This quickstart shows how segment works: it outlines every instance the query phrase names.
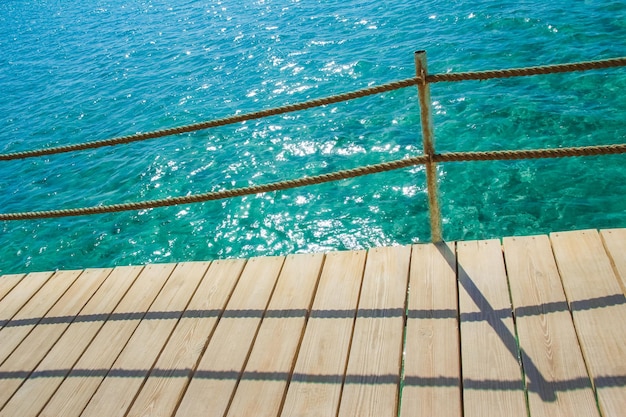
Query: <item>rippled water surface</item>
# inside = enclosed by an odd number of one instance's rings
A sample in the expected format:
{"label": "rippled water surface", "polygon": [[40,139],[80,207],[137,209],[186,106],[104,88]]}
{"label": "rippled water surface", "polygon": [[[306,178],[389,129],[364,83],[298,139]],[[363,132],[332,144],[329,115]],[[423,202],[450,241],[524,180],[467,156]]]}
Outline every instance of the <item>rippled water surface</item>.
{"label": "rippled water surface", "polygon": [[[422,1],[231,1],[186,0],[122,1],[3,0],[0,11],[0,153],[82,142],[177,126],[317,98],[414,76],[413,50],[427,49],[430,73],[498,69],[626,56],[626,1]],[[0,161],[0,211],[12,212],[101,205],[193,194],[307,176],[421,154],[421,136],[415,87],[344,103],[182,135],[95,150],[15,161]],[[64,219],[0,222],[0,273],[350,249],[425,241],[430,238],[423,168],[419,167],[300,189],[176,207]],[[535,148],[620,143],[626,138],[626,69],[476,82],[432,84],[431,90],[437,151]],[[553,160],[440,164],[438,168],[445,239],[473,239],[583,228],[626,227],[626,160],[621,156]]]}

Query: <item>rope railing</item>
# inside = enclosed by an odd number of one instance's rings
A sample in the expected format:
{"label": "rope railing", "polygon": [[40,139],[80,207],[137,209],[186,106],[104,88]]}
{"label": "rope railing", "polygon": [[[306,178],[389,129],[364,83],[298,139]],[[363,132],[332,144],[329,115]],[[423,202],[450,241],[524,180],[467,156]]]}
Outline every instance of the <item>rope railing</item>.
{"label": "rope railing", "polygon": [[622,154],[626,153],[626,144],[527,150],[514,150],[475,152],[454,152],[431,155],[422,155],[410,158],[375,164],[313,176],[258,185],[205,193],[146,201],[68,209],[0,214],[0,220],[30,220],[100,214],[150,209],[219,200],[284,190],[320,184],[411,167],[426,164],[430,161],[442,163],[457,162],[537,159]]}
{"label": "rope railing", "polygon": [[14,160],[117,145],[212,128],[337,103],[417,85],[419,92],[424,150],[424,155],[307,177],[212,192],[154,200],[68,209],[9,213],[0,213],[0,221],[41,219],[99,214],[149,209],[218,200],[284,190],[325,183],[420,165],[427,165],[430,220],[432,241],[442,240],[435,169],[435,163],[479,161],[514,160],[621,154],[626,153],[626,144],[621,144],[545,149],[436,153],[432,133],[432,122],[430,114],[429,83],[492,79],[602,69],[626,66],[626,57],[584,62],[513,69],[431,75],[427,73],[425,51],[417,51],[416,56],[416,77],[337,95],[255,112],[238,115],[180,127],[79,144],[5,154],[0,154],[0,160]]}
{"label": "rope railing", "polygon": [[559,73],[575,72],[620,67],[626,66],[626,57],[619,57],[610,59],[591,61],[540,66],[499,70],[453,73],[429,75],[426,77],[427,83],[448,82],[454,82],[472,80],[486,80],[490,79],[552,74]]}
{"label": "rope railing", "polygon": [[392,82],[355,91],[336,95],[259,111],[226,117],[184,126],[124,136],[115,138],[61,146],[4,154],[0,154],[0,160],[14,160],[72,152],[131,143],[202,130],[230,125],[237,123],[259,119],[347,101],[354,99],[383,93],[415,85],[419,80],[412,78],[404,80]]}
{"label": "rope railing", "polygon": [[[10,153],[0,154],[0,161],[16,160],[86,150],[131,143],[224,126],[313,108],[347,101],[418,85],[422,77],[415,77],[336,95],[249,113],[241,114],[183,126],[95,141],[31,150]],[[545,74],[584,71],[626,66],[626,57],[575,63],[571,63],[512,69],[426,75],[426,83],[453,82],[472,80],[484,80],[496,78],[504,78]]]}

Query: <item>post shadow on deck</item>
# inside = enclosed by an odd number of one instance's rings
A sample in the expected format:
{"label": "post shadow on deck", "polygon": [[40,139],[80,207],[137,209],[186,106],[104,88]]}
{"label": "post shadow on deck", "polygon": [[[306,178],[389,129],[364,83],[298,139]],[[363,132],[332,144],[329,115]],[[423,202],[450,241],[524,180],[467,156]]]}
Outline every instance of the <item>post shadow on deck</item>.
{"label": "post shadow on deck", "polygon": [[[521,364],[519,381],[494,381],[493,385],[487,383],[487,389],[497,390],[501,389],[512,390],[528,391],[537,393],[543,401],[556,402],[556,391],[570,389],[591,388],[591,382],[589,378],[580,378],[574,381],[562,381],[550,382],[545,379],[531,358],[518,346],[516,338],[508,329],[502,320],[511,316],[516,327],[513,309],[495,310],[475,284],[471,276],[464,270],[463,266],[456,262],[456,273],[458,285],[463,287],[481,312],[469,315],[473,320],[486,321],[494,330],[507,350]],[[552,311],[568,310],[567,303],[553,303],[549,305],[533,308],[522,309],[522,314],[541,314]],[[456,257],[445,243],[435,243],[436,248],[447,261]],[[484,381],[473,381],[465,379],[463,383],[463,388],[478,389],[485,386]],[[463,342],[459,324],[459,341],[461,347]],[[529,378],[530,382],[526,385],[524,374]],[[460,314],[460,321],[464,321],[463,314]],[[450,268],[455,268],[454,264],[449,264]]]}

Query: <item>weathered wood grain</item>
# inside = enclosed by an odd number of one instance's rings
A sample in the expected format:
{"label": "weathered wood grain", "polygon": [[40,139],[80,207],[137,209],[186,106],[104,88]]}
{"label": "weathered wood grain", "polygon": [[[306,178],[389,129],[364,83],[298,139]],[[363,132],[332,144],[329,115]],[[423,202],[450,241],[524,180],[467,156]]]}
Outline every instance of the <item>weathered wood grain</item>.
{"label": "weathered wood grain", "polygon": [[625,295],[626,293],[626,229],[607,229],[600,232],[601,236],[610,259],[620,279],[620,284]]}
{"label": "weathered wood grain", "polygon": [[80,415],[130,338],[155,299],[157,295],[169,277],[175,265],[171,264],[157,264],[146,266],[114,311],[115,320],[109,319],[104,325],[58,388],[54,395],[41,412],[40,416],[73,416]]}
{"label": "weathered wood grain", "polygon": [[[13,317],[0,331],[0,364],[2,364],[13,351],[22,341],[36,326],[49,310],[73,283],[82,271],[58,271],[51,276],[45,283],[38,292],[33,295]],[[39,274],[35,277],[39,278]]]}
{"label": "weathered wood grain", "polygon": [[[173,330],[183,313],[207,269],[209,264],[204,262],[195,262],[178,264],[130,339],[112,366],[111,371],[104,379],[80,416],[94,416],[123,417],[152,369],[161,351],[166,344]],[[110,400],[115,397],[115,401]]]}
{"label": "weathered wood grain", "polygon": [[244,367],[284,261],[284,257],[272,257],[268,258],[254,258],[248,261],[221,319],[182,399],[175,415],[182,416],[223,416],[227,409]]}
{"label": "weathered wood grain", "polygon": [[454,243],[413,245],[412,250],[409,289],[404,370],[404,387],[402,392],[401,417],[420,417],[441,416],[458,417],[462,415],[460,367],[459,332],[457,301],[456,256]]}
{"label": "weathered wood grain", "polygon": [[66,376],[70,373],[76,362],[101,328],[141,271],[144,267],[117,267],[113,271],[60,338],[24,383],[0,412],[0,416],[5,417],[17,416],[26,417],[36,417],[53,395]]}
{"label": "weathered wood grain", "polygon": [[155,417],[164,416],[171,416],[176,407],[181,396],[187,386],[199,359],[210,339],[216,325],[229,298],[245,264],[245,260],[226,260],[213,262],[199,286],[163,352],[162,352],[149,377],[129,412],[128,417],[147,416]]}
{"label": "weathered wood grain", "polygon": [[359,296],[366,257],[365,251],[327,253],[311,313],[298,356],[281,415],[285,417],[302,417],[335,416],[338,410]]}
{"label": "weathered wood grain", "polygon": [[18,284],[25,275],[26,274],[11,274],[9,275],[4,275],[0,277],[0,303],[4,297]]}
{"label": "weathered wood grain", "polygon": [[463,374],[464,417],[506,416],[527,416],[521,369],[519,365],[519,353],[516,341],[506,275],[500,242],[496,240],[457,242],[459,293],[459,306],[461,322],[461,347]]}
{"label": "weathered wood grain", "polygon": [[[37,325],[12,353],[6,361],[0,367],[0,375],[11,374],[16,376],[9,378],[0,378],[0,407],[4,406],[16,390],[44,357],[89,300],[110,273],[112,269],[89,269],[82,272],[72,285],[45,315],[39,325]],[[17,377],[22,373],[24,377]]]}
{"label": "weathered wood grain", "polygon": [[296,355],[302,336],[306,317],[311,306],[312,296],[317,284],[324,256],[320,254],[288,256],[262,323],[248,361],[226,416],[232,417],[239,416],[274,417],[278,415],[291,374]]}
{"label": "weathered wood grain", "polygon": [[[54,274],[51,272],[41,272],[29,274],[13,286],[9,292],[4,296],[0,302],[0,329],[2,329],[14,316],[39,290],[48,280]],[[9,277],[8,282],[12,281]]]}
{"label": "weathered wood grain", "polygon": [[575,326],[589,372],[596,390],[601,412],[604,417],[623,416],[626,405],[626,299],[606,253],[597,230],[587,230],[574,232],[554,233],[550,235],[554,252],[567,298],[573,317]]}
{"label": "weathered wood grain", "polygon": [[407,246],[376,248],[369,251],[365,269],[359,305],[344,387],[339,410],[339,417],[346,416],[377,417],[396,416],[400,378],[405,305],[411,248]]}
{"label": "weathered wood grain", "polygon": [[504,238],[504,246],[507,270],[516,319],[520,347],[523,352],[522,358],[528,390],[528,396],[530,415],[534,417],[581,416],[599,416],[591,384],[579,346],[548,236],[541,236]]}

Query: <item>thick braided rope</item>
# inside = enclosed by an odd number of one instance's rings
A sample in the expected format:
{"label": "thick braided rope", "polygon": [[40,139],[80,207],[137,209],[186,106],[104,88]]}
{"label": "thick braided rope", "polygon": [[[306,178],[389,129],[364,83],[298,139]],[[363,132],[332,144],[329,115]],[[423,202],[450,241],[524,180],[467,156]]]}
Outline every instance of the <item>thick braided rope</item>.
{"label": "thick braided rope", "polygon": [[626,144],[548,149],[478,152],[463,152],[436,154],[430,158],[426,155],[335,172],[321,175],[302,178],[229,190],[156,200],[140,202],[81,208],[44,211],[0,214],[0,220],[20,220],[65,217],[147,209],[217,200],[255,194],[289,189],[335,181],[426,164],[430,159],[434,162],[448,162],[531,159],[620,154],[626,153]]}
{"label": "thick braided rope", "polygon": [[163,207],[217,200],[282,190],[336,181],[381,172],[389,171],[425,163],[428,159],[425,155],[417,157],[383,163],[308,177],[252,186],[229,190],[148,201],[82,208],[33,212],[0,214],[0,220],[17,220],[77,216],[91,214],[98,214]]}
{"label": "thick braided rope", "polygon": [[412,86],[417,84],[418,78],[410,78],[337,95],[279,107],[197,123],[180,127],[136,134],[114,138],[62,146],[26,151],[4,154],[0,154],[0,160],[12,160],[64,153],[130,143],[180,134],[206,129],[229,125],[245,121],[254,120],[263,118],[342,102]]}
{"label": "thick braided rope", "polygon": [[504,78],[568,72],[584,71],[626,66],[626,57],[584,62],[561,64],[521,68],[516,68],[501,70],[494,70],[474,72],[456,73],[427,75],[426,80],[429,83],[444,82],[452,82],[470,80],[484,80],[498,78]]}
{"label": "thick braided rope", "polygon": [[[278,115],[351,100],[416,85],[422,80],[417,77],[406,79],[337,95],[250,113],[232,116],[184,126],[102,140],[48,148],[4,154],[0,154],[0,160],[12,160],[64,153],[130,143],[185,133]],[[484,80],[494,78],[502,78],[590,70],[626,66],[626,57],[586,62],[501,70],[474,72],[429,75],[425,78],[428,83],[461,81],[468,80]]]}
{"label": "thick braided rope", "polygon": [[626,153],[626,144],[616,144],[614,145],[604,145],[577,147],[524,150],[510,150],[496,151],[474,152],[453,152],[441,154],[435,154],[432,158],[433,162],[442,162],[440,163],[453,162],[484,161],[507,160],[540,159],[570,157],[608,155],[617,154],[622,154]]}

